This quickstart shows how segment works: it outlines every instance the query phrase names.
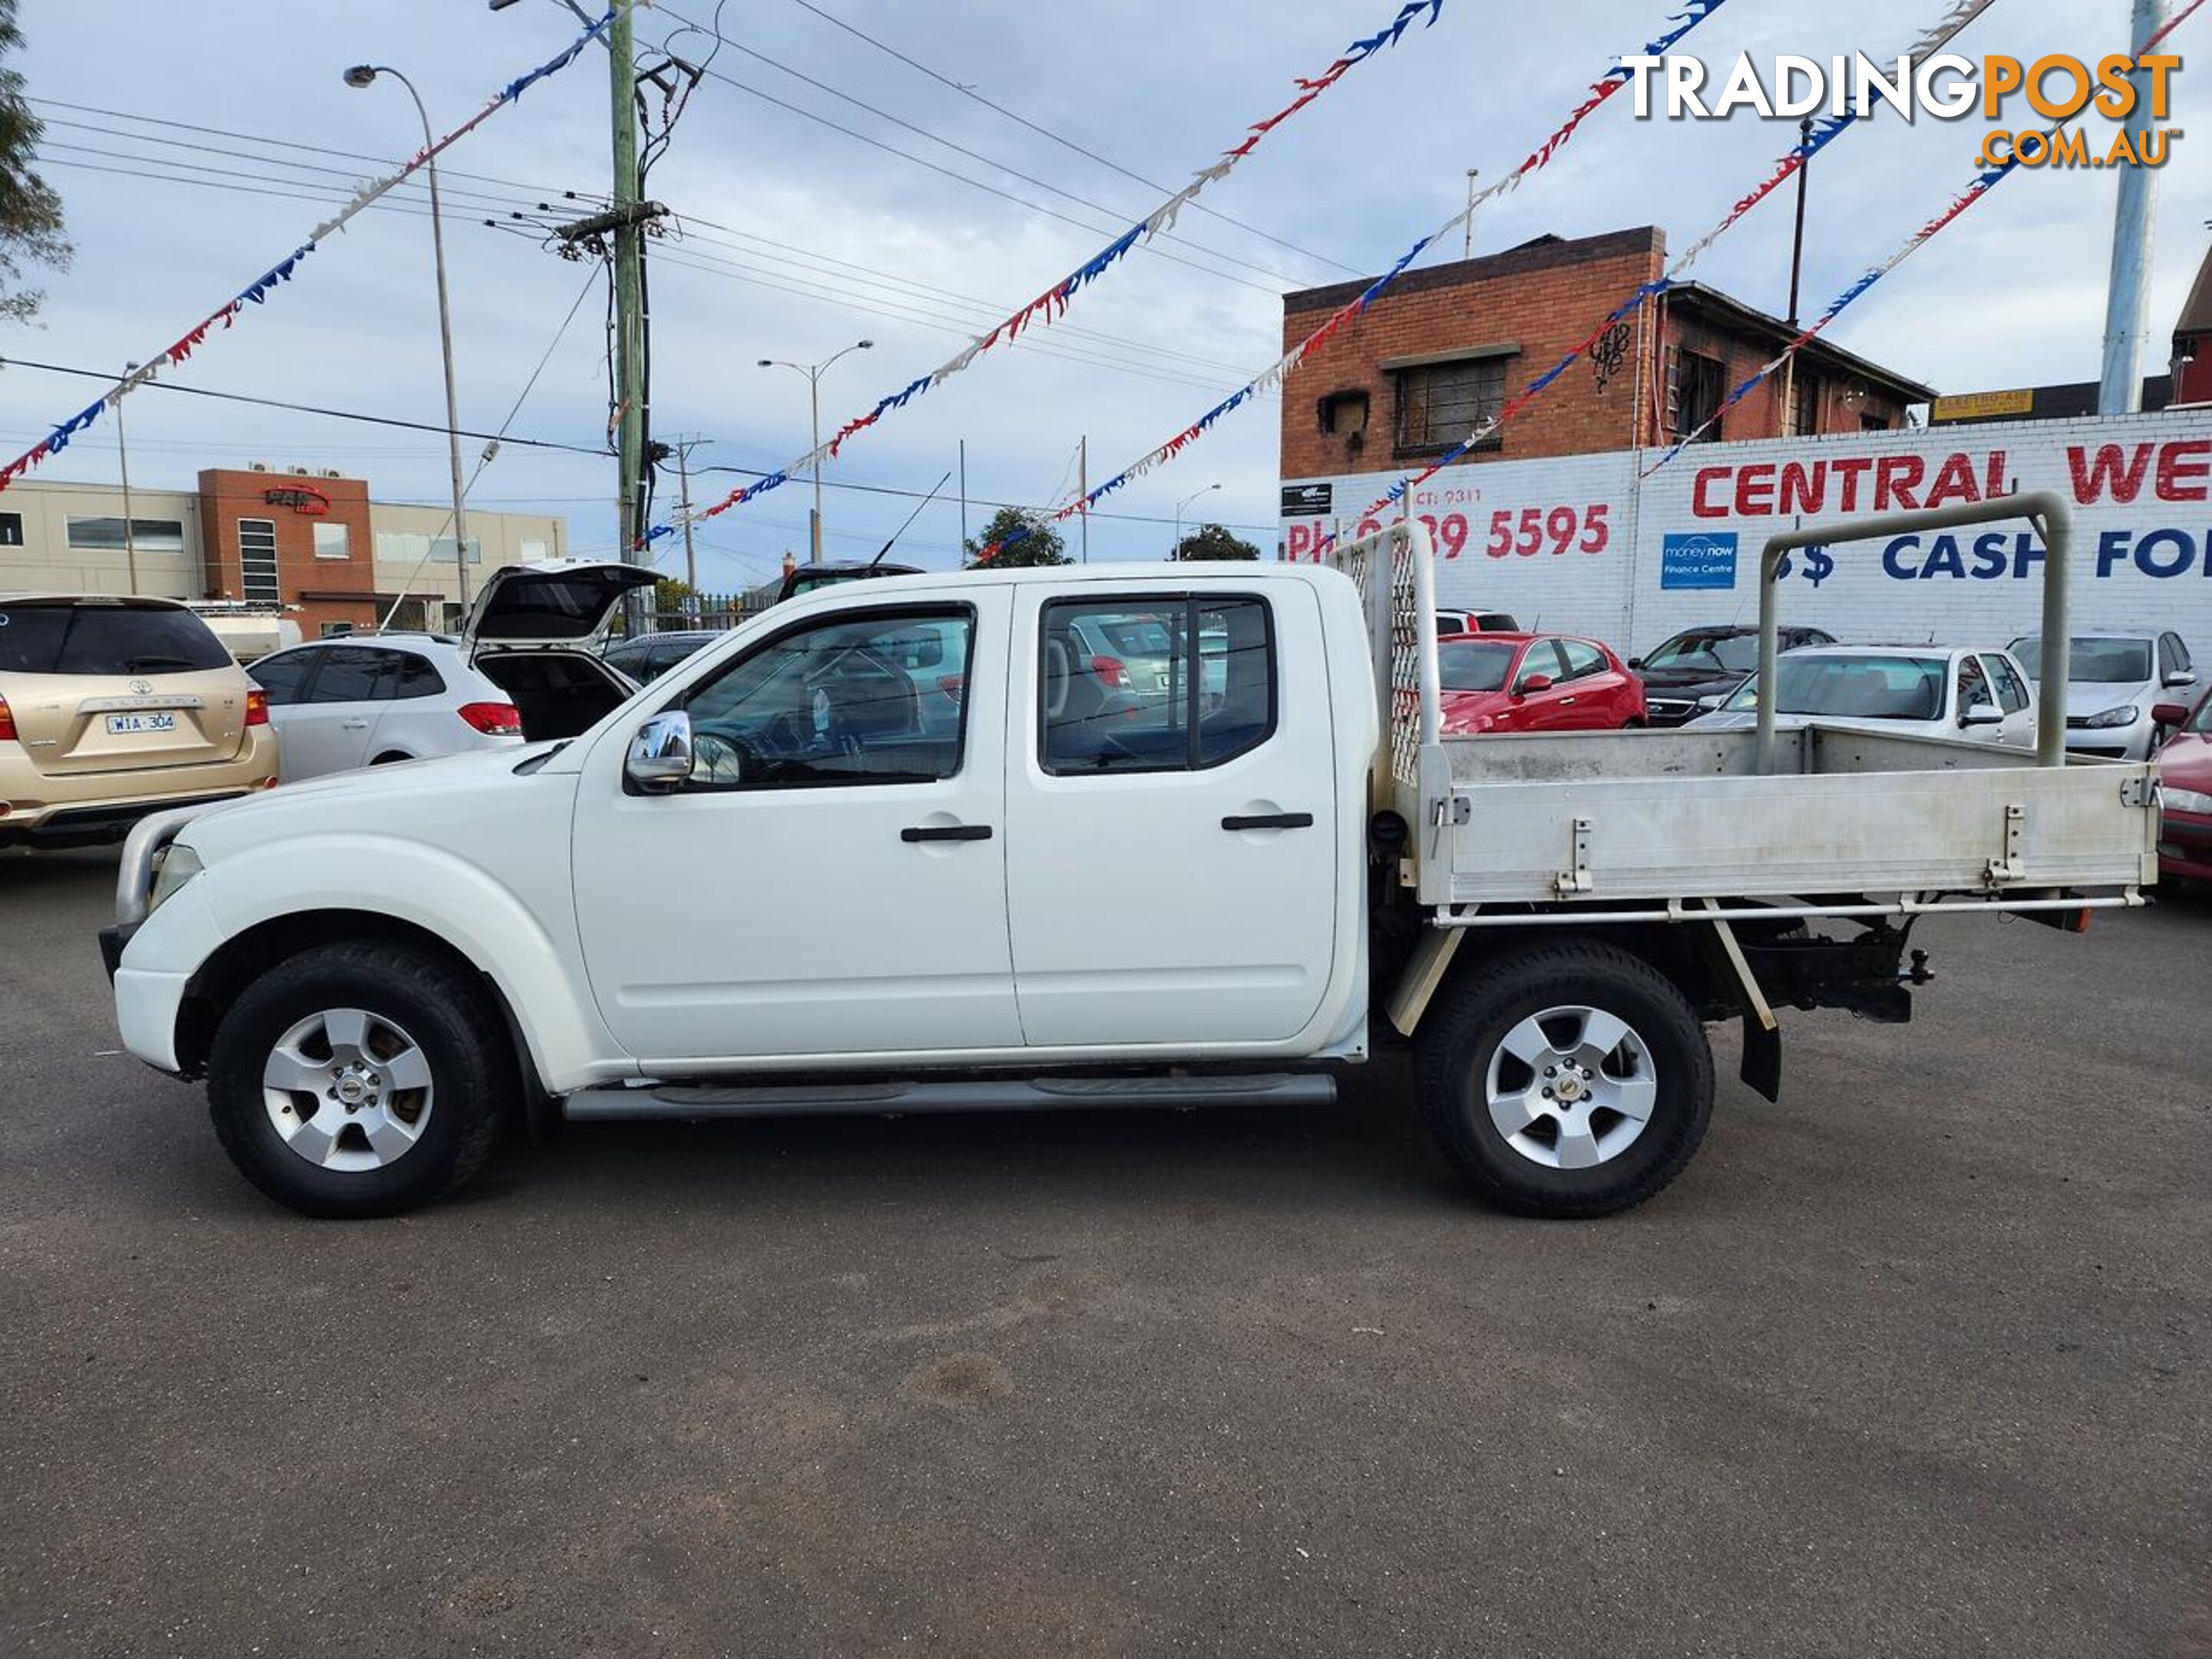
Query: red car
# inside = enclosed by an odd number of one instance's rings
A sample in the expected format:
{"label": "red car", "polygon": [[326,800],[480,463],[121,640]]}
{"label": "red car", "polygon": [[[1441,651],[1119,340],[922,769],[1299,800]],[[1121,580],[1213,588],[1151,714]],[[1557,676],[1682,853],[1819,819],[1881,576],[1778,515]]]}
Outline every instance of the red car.
{"label": "red car", "polygon": [[2192,712],[2179,703],[2160,703],[2154,710],[2154,721],[2175,733],[2156,755],[2161,777],[2162,822],[2158,849],[2161,877],[2212,880],[2212,694],[2207,694]]}
{"label": "red car", "polygon": [[1644,726],[1648,718],[1643,684],[1610,648],[1598,642],[1573,636],[1505,632],[1447,636],[1438,641],[1443,730],[1448,733],[1515,732],[1613,729]]}

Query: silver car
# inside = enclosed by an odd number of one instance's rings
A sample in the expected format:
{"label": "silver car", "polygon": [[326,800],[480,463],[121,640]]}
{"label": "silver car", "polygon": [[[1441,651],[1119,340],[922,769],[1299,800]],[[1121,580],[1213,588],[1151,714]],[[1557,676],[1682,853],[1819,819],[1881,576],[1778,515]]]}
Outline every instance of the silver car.
{"label": "silver car", "polygon": [[[1856,729],[2027,747],[2033,744],[2035,727],[2034,699],[2021,666],[2009,653],[1990,647],[1809,647],[1783,654],[1777,663],[1776,696],[1778,723],[1793,726],[1811,721]],[[1752,727],[1757,724],[1757,678],[1753,677],[1684,729],[1694,731]]]}
{"label": "silver car", "polygon": [[[2105,757],[2138,761],[2147,759],[2159,738],[2153,709],[2169,689],[2192,685],[2197,678],[2186,645],[2176,633],[2072,634],[2069,683],[2063,690],[2067,716],[2067,742],[2069,750]],[[2033,680],[2042,685],[2040,636],[2027,635],[2013,641],[2010,649]]]}
{"label": "silver car", "polygon": [[260,657],[246,672],[266,694],[269,718],[278,736],[282,781],[291,782],[364,766],[577,736],[629,698],[637,685],[592,650],[623,592],[653,577],[641,568],[552,561],[503,568],[487,579],[462,635],[397,634],[333,637]]}

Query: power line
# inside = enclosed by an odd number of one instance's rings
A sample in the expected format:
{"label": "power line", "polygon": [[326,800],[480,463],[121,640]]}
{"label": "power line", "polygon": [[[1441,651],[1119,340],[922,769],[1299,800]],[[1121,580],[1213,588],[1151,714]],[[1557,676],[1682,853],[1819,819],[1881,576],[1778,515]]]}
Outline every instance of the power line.
{"label": "power line", "polygon": [[[1171,193],[1167,188],[976,92],[972,87],[956,81],[806,0],[793,0],[805,9],[975,102],[1068,149],[1163,195]],[[1222,212],[1200,201],[1189,204],[1209,216],[1352,276],[1360,276],[1366,273]]]}
{"label": "power line", "polygon": [[[230,189],[233,185],[217,180],[245,179],[260,187],[251,192],[283,198],[286,190],[327,193],[296,196],[289,199],[337,201],[350,198],[351,190],[316,179],[297,179],[220,167],[201,160],[104,149],[48,137],[40,155],[52,164],[157,181]],[[686,216],[680,222],[687,241],[721,247],[750,258],[791,266],[812,279],[821,276],[802,261],[835,266],[855,275],[844,279],[908,295],[938,297],[972,310],[994,323],[1008,309],[1005,302],[982,300],[700,218]],[[352,178],[345,170],[153,134],[131,132],[55,118],[49,123],[136,143],[214,155],[283,168]],[[1210,359],[1152,343],[1063,323],[1055,332],[1071,348],[1085,342],[1138,356],[1241,375],[1243,365]],[[449,188],[447,193],[469,204],[469,213],[505,210],[510,217],[492,226],[504,230],[532,224],[532,206],[543,212],[552,205],[543,201],[517,206],[515,198]],[[175,171],[149,172],[107,166],[45,153],[57,149],[208,177],[181,176]],[[698,233],[694,225],[799,257],[793,259]],[[422,213],[419,193],[406,203],[379,202],[376,207]],[[210,132],[255,144],[284,142],[209,129]],[[589,199],[584,193],[568,190],[560,192],[568,201]]]}
{"label": "power line", "polygon": [[[225,137],[274,147],[371,162],[386,171],[403,166],[403,159],[312,144],[298,141],[241,132],[140,113],[27,94],[27,101],[49,107],[64,109],[214,137]],[[536,194],[562,194],[561,190],[441,166],[441,179],[457,178],[512,187]],[[580,192],[585,198],[605,202],[605,192]],[[57,120],[52,125],[88,125]],[[146,142],[174,142],[157,140],[147,134]],[[118,133],[112,136],[137,136]]]}
{"label": "power line", "polygon": [[[1133,215],[1056,185],[944,137],[808,75],[746,46],[696,24],[665,4],[658,8],[696,32],[710,35],[720,43],[824,93],[935,143],[1066,200],[1124,222],[1144,216]],[[1279,273],[1268,267],[1164,230],[1160,237],[1279,281]]]}
{"label": "power line", "polygon": [[[156,380],[143,381],[140,387],[359,422],[445,434],[448,428],[443,424],[329,408]],[[605,458],[611,452],[605,448],[459,428],[459,436]],[[94,380],[112,384],[118,377],[112,372],[57,365],[12,356],[0,357],[0,368],[15,368]]]}
{"label": "power line", "polygon": [[[1021,206],[1027,210],[1069,224],[1092,236],[1108,234],[1108,231],[896,147],[715,70],[707,70],[707,76],[795,114],[925,168]],[[1270,287],[1188,258],[1159,247],[1153,240],[1140,240],[1136,246],[1158,258],[1279,298],[1283,290],[1279,282]]]}

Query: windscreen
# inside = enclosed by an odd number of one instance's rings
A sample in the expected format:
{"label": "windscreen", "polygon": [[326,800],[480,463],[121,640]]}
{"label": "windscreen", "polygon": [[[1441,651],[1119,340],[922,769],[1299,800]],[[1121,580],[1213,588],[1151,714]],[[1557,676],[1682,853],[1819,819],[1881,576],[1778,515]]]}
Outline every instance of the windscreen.
{"label": "windscreen", "polygon": [[1748,673],[1757,667],[1759,647],[1756,635],[1683,635],[1665,641],[1644,660],[1647,669],[1707,669],[1717,673]]}
{"label": "windscreen", "polygon": [[1513,646],[1474,641],[1441,642],[1438,648],[1439,683],[1443,690],[1455,691],[1495,691],[1503,688],[1516,652]]}
{"label": "windscreen", "polygon": [[199,616],[168,607],[72,604],[0,605],[0,673],[132,675],[202,672],[230,665],[233,658]]}
{"label": "windscreen", "polygon": [[[1942,712],[1948,669],[1947,659],[1887,654],[1812,658],[1793,653],[1781,657],[1777,671],[1776,709],[1781,714],[1863,719],[1933,720]],[[1757,708],[1757,684],[1752,680],[1738,690],[1725,706],[1731,712],[1752,711]]]}
{"label": "windscreen", "polygon": [[[2147,641],[2096,637],[2075,637],[2071,640],[2069,678],[2074,684],[2141,684],[2152,679],[2150,641]],[[2032,679],[2039,682],[2042,677],[2040,640],[2035,635],[2014,641],[2010,648]]]}

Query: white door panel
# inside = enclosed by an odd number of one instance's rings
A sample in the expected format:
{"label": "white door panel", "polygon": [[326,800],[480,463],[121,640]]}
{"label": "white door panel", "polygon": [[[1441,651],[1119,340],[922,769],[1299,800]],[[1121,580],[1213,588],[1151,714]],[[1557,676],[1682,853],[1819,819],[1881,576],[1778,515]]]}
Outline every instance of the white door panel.
{"label": "white door panel", "polygon": [[[1251,750],[1208,769],[1054,775],[1041,763],[1039,708],[1045,596],[1036,590],[1018,591],[1010,736],[1006,889],[1023,1030],[1030,1046],[1095,1048],[1160,1043],[1265,1043],[1295,1036],[1314,1016],[1328,988],[1335,939],[1337,816],[1330,714],[1318,601],[1310,588],[1280,586],[1270,593],[1276,696],[1273,732]],[[1304,827],[1231,828],[1224,821],[1310,815]],[[1207,662],[1200,692],[1212,694],[1218,674]],[[1234,590],[1199,588],[1209,601]]]}
{"label": "white door panel", "polygon": [[[933,782],[757,787],[653,796],[625,793],[621,765],[630,732],[652,712],[684,702],[687,692],[673,690],[609,730],[586,759],[575,814],[574,880],[586,967],[605,1020],[620,1042],[647,1064],[737,1062],[748,1056],[833,1055],[1020,1046],[1005,911],[1004,708],[1010,599],[1006,588],[975,586],[958,596],[975,614],[963,696],[968,702],[958,772]],[[955,666],[939,662],[923,670],[930,692]],[[951,742],[950,720],[921,734]],[[774,645],[770,640],[736,660],[746,662]]]}

